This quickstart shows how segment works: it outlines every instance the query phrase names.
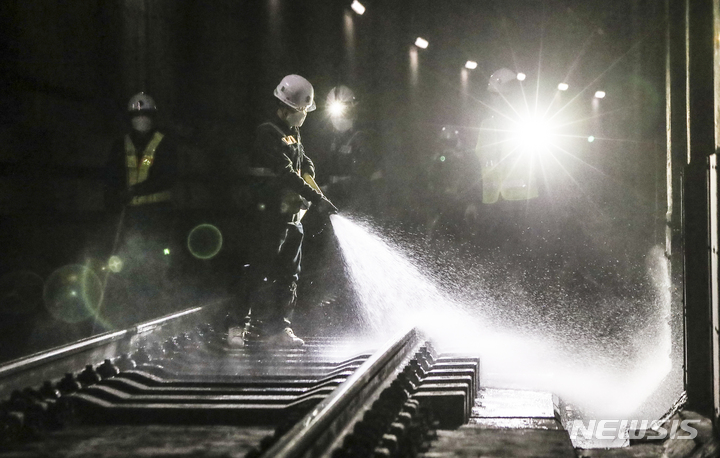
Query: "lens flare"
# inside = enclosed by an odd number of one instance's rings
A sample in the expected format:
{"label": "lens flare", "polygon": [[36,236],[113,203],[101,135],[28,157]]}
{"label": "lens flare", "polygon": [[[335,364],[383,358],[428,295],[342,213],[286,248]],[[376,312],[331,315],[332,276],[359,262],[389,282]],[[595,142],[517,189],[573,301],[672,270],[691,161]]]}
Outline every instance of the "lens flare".
{"label": "lens flare", "polygon": [[223,244],[223,239],[221,231],[215,226],[210,224],[200,224],[191,230],[188,236],[187,243],[188,249],[193,256],[199,259],[211,259],[219,253]]}
{"label": "lens flare", "polygon": [[102,283],[96,274],[88,267],[81,265],[68,265],[62,267],[51,274],[45,284],[43,291],[43,298],[45,306],[52,316],[59,320],[69,323],[76,323],[84,320],[96,314],[102,299],[103,293]]}
{"label": "lens flare", "polygon": [[112,255],[108,260],[107,269],[114,273],[119,273],[122,269],[124,264],[121,258],[115,255]]}

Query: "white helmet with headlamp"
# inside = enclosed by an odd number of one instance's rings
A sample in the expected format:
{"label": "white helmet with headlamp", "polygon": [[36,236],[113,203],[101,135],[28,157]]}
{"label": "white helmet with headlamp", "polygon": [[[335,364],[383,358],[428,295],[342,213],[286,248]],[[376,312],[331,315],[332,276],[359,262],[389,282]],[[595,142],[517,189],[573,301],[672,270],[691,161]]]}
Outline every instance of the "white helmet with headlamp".
{"label": "white helmet with headlamp", "polygon": [[136,112],[145,111],[157,111],[157,107],[155,102],[153,98],[144,92],[141,92],[136,94],[131,97],[128,103],[128,110],[132,115]]}
{"label": "white helmet with headlamp", "polygon": [[153,126],[153,122],[152,118],[157,111],[157,107],[153,98],[144,92],[140,92],[132,96],[129,101],[127,109],[133,129],[139,132],[144,133],[151,131]]}

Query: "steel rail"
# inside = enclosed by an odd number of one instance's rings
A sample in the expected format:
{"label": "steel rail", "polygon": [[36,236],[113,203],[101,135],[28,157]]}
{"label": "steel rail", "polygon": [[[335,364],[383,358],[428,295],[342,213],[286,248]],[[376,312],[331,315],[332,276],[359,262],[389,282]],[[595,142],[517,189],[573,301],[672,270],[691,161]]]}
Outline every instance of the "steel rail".
{"label": "steel rail", "polygon": [[316,457],[326,455],[338,436],[365,407],[379,391],[391,382],[392,376],[397,374],[408,360],[413,356],[422,343],[422,336],[415,327],[400,333],[386,343],[364,363],[343,383],[275,443],[271,448],[264,452],[263,457],[282,458]]}
{"label": "steel rail", "polygon": [[219,302],[200,307],[194,307],[142,323],[123,330],[104,333],[10,361],[0,365],[0,399],[8,396],[11,391],[19,387],[36,385],[45,380],[51,380],[61,377],[68,372],[75,372],[82,369],[88,364],[95,364],[129,350],[137,339],[151,334],[164,328],[174,328],[178,325],[186,324],[187,319],[197,321],[201,315],[213,312]]}

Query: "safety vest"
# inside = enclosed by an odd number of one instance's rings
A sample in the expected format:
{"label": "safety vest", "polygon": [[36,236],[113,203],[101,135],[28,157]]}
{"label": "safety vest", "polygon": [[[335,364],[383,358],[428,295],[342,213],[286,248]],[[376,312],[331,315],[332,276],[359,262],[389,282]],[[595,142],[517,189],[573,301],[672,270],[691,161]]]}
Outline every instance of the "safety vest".
{"label": "safety vest", "polygon": [[[142,158],[138,164],[136,149],[129,135],[125,135],[125,143],[127,174],[127,182],[128,188],[136,184],[143,182],[148,178],[148,174],[154,160],[154,156],[157,148],[164,136],[161,132],[156,132],[148,144],[143,152]],[[134,197],[129,204],[134,206],[152,203],[162,202],[171,200],[172,194],[170,190],[148,195]]]}
{"label": "safety vest", "polygon": [[483,122],[476,149],[481,165],[481,171],[483,187],[482,202],[486,204],[493,204],[501,198],[508,201],[530,200],[539,196],[534,160],[531,154],[520,150],[505,138],[504,132],[498,131],[495,119],[488,119]]}

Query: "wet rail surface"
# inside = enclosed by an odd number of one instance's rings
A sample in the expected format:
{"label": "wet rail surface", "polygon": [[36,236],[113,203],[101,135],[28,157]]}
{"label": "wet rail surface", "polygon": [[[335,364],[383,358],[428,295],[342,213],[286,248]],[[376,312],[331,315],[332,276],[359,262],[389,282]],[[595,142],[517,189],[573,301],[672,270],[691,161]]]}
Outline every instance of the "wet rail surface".
{"label": "wet rail surface", "polygon": [[407,329],[385,342],[367,342],[343,338],[307,338],[304,348],[272,348],[261,345],[238,349],[228,347],[218,324],[219,306],[192,309],[122,331],[109,333],[0,365],[0,456],[209,456],[288,457],[415,456],[429,448],[438,428],[455,428],[469,421],[479,384],[478,359],[455,355],[439,355],[417,329]]}

